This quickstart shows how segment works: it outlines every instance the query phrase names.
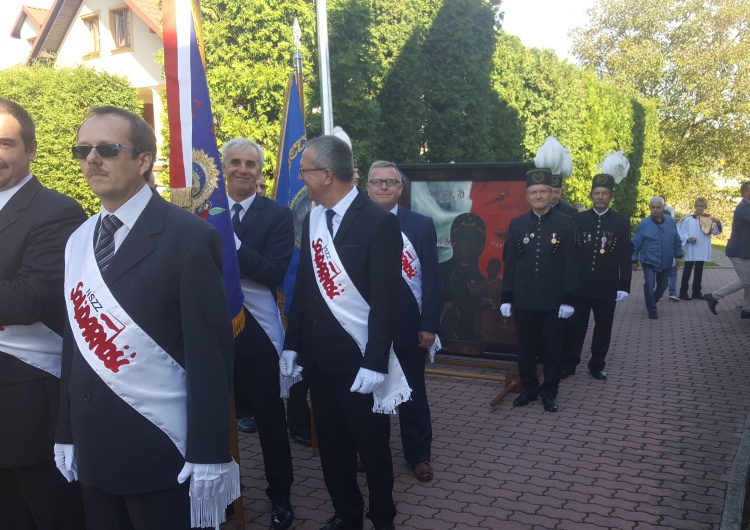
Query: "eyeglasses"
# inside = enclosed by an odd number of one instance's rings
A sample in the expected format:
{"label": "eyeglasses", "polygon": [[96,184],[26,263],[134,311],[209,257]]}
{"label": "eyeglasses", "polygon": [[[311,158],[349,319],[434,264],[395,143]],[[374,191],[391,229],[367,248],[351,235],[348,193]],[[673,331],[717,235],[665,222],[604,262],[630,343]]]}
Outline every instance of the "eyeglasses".
{"label": "eyeglasses", "polygon": [[328,168],[310,168],[306,169],[300,169],[299,172],[302,173],[313,171],[324,171],[330,169]]}
{"label": "eyeglasses", "polygon": [[119,144],[101,144],[97,146],[79,145],[71,147],[72,154],[74,158],[80,160],[86,159],[92,150],[95,148],[99,156],[103,158],[110,158],[118,156],[121,150],[125,149],[137,153],[142,153],[143,151],[139,150]]}
{"label": "eyeglasses", "polygon": [[397,184],[401,184],[401,181],[396,179],[374,179],[367,182],[375,187],[381,187],[385,183],[388,188],[393,187],[397,185]]}

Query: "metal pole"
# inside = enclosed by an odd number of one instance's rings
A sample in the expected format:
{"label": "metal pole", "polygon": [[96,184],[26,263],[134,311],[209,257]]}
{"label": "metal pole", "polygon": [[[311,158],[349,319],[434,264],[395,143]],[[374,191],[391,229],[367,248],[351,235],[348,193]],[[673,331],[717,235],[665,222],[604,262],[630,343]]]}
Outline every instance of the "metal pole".
{"label": "metal pole", "polygon": [[332,133],[333,125],[330,72],[329,56],[328,49],[328,36],[326,0],[316,0],[318,46],[319,52],[320,76],[321,110],[323,129],[324,134],[328,135]]}
{"label": "metal pole", "polygon": [[293,67],[297,80],[297,84],[300,102],[303,118],[304,120],[304,101],[303,78],[303,57],[300,51],[301,43],[301,31],[297,17],[295,17],[293,25],[293,32],[295,48],[296,48],[293,57]]}

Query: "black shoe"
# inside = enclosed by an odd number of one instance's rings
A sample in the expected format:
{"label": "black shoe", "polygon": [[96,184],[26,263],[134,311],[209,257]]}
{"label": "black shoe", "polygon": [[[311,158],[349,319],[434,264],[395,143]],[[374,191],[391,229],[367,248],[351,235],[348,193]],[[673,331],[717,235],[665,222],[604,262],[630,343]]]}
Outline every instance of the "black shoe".
{"label": "black shoe", "polygon": [[746,311],[742,310],[741,313],[740,318],[743,319],[750,319],[750,310]]}
{"label": "black shoe", "polygon": [[[687,293],[680,293],[678,297],[680,300],[684,300],[688,301],[691,300]],[[696,298],[694,294],[693,299],[695,299]]]}
{"label": "black shoe", "polygon": [[650,319],[658,319],[658,313],[655,311],[651,312],[649,312],[648,317]]}
{"label": "black shoe", "polygon": [[325,526],[319,530],[363,530],[363,519],[357,519],[345,520],[335,516],[328,520]]}
{"label": "black shoe", "polygon": [[703,299],[708,303],[709,310],[715,315],[717,315],[716,307],[719,302],[719,300],[714,297],[710,292],[709,294],[705,295]]}
{"label": "black shoe", "polygon": [[530,402],[537,401],[539,395],[533,394],[521,393],[518,397],[514,399],[513,403],[513,407],[522,407],[528,405]]}
{"label": "black shoe", "polygon": [[607,379],[607,374],[603,371],[600,370],[596,371],[592,371],[591,373],[592,377],[598,380],[602,381],[606,381]]}
{"label": "black shoe", "polygon": [[257,430],[256,423],[252,417],[248,417],[244,418],[239,418],[237,421],[237,429],[242,432],[249,433],[255,433]]}
{"label": "black shoe", "polygon": [[294,522],[294,515],[292,507],[289,501],[285,500],[286,501],[276,502],[272,503],[271,520],[271,527],[275,529],[286,529]]}
{"label": "black shoe", "polygon": [[573,375],[575,375],[575,369],[562,368],[560,372],[560,380],[565,379]]}
{"label": "black shoe", "polygon": [[298,435],[290,434],[290,440],[295,443],[308,447],[312,446],[312,440],[310,435]]}
{"label": "black shoe", "polygon": [[558,411],[558,407],[554,399],[550,398],[542,398],[544,409],[547,412],[556,412]]}
{"label": "black shoe", "polygon": [[703,294],[699,292],[697,293],[693,293],[692,298],[694,300],[704,300],[705,298]]}

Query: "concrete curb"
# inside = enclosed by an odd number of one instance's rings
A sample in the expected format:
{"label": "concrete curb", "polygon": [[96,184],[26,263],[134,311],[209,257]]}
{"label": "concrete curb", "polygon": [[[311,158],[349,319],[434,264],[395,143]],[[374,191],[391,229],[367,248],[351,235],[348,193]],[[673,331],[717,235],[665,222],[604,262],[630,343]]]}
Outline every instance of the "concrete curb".
{"label": "concrete curb", "polygon": [[727,487],[720,530],[741,530],[747,478],[750,465],[750,414],[748,414],[744,427],[742,437],[736,454],[733,462]]}

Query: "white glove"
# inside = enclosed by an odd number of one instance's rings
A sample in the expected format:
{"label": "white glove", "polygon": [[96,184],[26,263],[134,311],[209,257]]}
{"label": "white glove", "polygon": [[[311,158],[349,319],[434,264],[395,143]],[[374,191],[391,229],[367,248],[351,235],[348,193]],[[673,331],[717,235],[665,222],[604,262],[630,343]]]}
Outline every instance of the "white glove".
{"label": "white glove", "polygon": [[511,316],[511,304],[507,303],[505,303],[500,306],[500,313],[502,316],[507,318]]}
{"label": "white glove", "polygon": [[383,383],[385,375],[383,373],[377,372],[364,368],[360,368],[350,389],[351,392],[357,392],[363,394],[371,393],[379,387]]}
{"label": "white glove", "polygon": [[616,294],[616,302],[618,302],[622,301],[628,297],[629,295],[630,294],[624,291],[620,291],[618,290]]}
{"label": "white glove", "polygon": [[574,308],[571,306],[566,304],[562,304],[559,309],[558,317],[562,319],[566,319],[570,317],[574,314]]}
{"label": "white glove", "polygon": [[178,483],[182,483],[192,476],[190,488],[190,496],[202,499],[209,499],[218,496],[224,489],[224,477],[233,462],[222,464],[195,464],[186,462],[177,478]]}
{"label": "white glove", "polygon": [[302,372],[302,368],[296,364],[298,353],[292,350],[284,350],[281,355],[279,361],[281,375],[289,377],[296,377]]}
{"label": "white glove", "polygon": [[78,479],[77,468],[77,464],[75,456],[74,444],[60,444],[54,443],[54,459],[57,467],[68,482],[71,482]]}

